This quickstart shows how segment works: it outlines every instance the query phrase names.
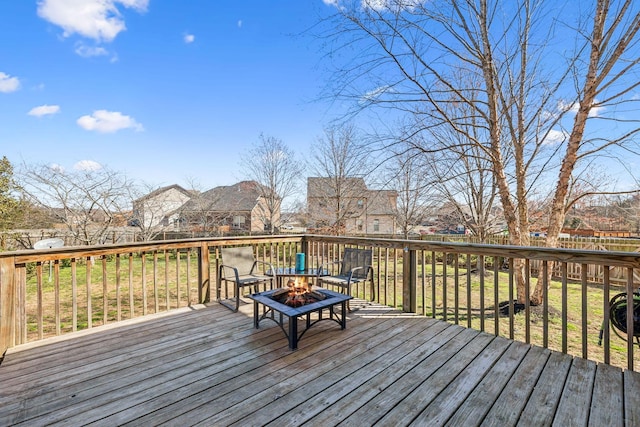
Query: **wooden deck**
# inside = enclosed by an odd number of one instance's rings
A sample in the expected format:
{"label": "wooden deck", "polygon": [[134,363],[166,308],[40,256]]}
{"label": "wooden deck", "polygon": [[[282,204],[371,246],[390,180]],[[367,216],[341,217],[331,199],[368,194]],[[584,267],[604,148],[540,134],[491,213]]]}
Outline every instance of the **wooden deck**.
{"label": "wooden deck", "polygon": [[250,304],[243,305],[241,313],[233,313],[215,303],[85,332],[10,349],[0,367],[0,425],[137,425],[217,426],[222,425],[339,425],[351,426],[382,425],[427,425],[636,426],[640,425],[640,374],[598,364],[456,326],[371,305],[350,313],[346,331],[333,322],[319,322],[301,339],[298,351],[290,351],[281,329],[272,322],[263,322],[259,330],[253,329]]}

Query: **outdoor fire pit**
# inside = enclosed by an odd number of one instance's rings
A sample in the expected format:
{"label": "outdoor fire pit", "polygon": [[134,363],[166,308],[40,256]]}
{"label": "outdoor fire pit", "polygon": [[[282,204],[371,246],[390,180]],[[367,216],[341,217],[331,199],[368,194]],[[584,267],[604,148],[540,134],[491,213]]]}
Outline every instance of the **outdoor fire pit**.
{"label": "outdoor fire pit", "polygon": [[289,280],[287,284],[288,287],[277,290],[274,294],[271,295],[271,298],[278,302],[291,307],[299,307],[324,300],[327,297],[321,292],[312,290],[310,285],[305,277],[297,277],[297,278]]}
{"label": "outdoor fire pit", "polygon": [[[316,323],[323,320],[332,320],[339,324],[342,330],[346,328],[346,302],[353,297],[326,289],[317,288],[312,290],[305,282],[300,280],[296,281],[292,279],[287,287],[248,295],[254,302],[254,325],[257,330],[261,321],[265,319],[270,319],[280,326],[288,340],[290,349],[297,349],[298,342],[307,330]],[[301,333],[298,333],[298,321],[305,315],[305,326]],[[318,313],[317,319],[311,319],[311,313]],[[340,305],[341,310],[335,311],[335,305]],[[324,317],[324,310],[328,311],[328,317]],[[264,307],[260,315],[260,304]]]}

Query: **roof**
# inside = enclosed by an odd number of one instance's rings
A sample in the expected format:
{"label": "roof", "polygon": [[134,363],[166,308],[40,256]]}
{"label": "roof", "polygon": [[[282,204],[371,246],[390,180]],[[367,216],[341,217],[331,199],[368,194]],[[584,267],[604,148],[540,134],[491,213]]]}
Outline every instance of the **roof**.
{"label": "roof", "polygon": [[[335,177],[309,177],[307,181],[307,197],[336,197],[336,187],[334,184]],[[356,197],[368,191],[366,184],[363,178],[355,177],[345,177],[341,183],[341,187]]]}
{"label": "roof", "polygon": [[135,200],[134,202],[138,202],[146,200],[151,199],[169,190],[174,189],[184,194],[189,197],[193,197],[193,195],[197,192],[189,191],[180,186],[176,184],[167,186],[161,187]]}
{"label": "roof", "polygon": [[260,196],[260,184],[254,181],[243,181],[233,185],[216,187],[201,193],[198,198],[190,200],[183,206],[182,210],[193,211],[202,210],[205,205],[205,210],[210,211],[250,211],[255,207]]}

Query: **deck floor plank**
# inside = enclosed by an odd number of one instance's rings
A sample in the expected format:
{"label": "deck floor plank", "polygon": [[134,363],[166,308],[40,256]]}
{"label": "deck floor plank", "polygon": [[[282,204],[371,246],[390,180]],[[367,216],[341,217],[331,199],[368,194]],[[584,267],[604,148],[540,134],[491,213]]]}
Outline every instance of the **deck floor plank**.
{"label": "deck floor plank", "polygon": [[[481,425],[484,426],[515,426],[517,423],[524,408],[551,353],[549,350],[534,346],[530,348],[519,366],[483,419]],[[517,344],[524,346],[527,344],[521,343]]]}
{"label": "deck floor plank", "polygon": [[[385,346],[389,350],[382,352],[369,350],[363,363],[354,364],[354,359],[338,361],[337,368],[330,371],[321,377],[316,378],[282,398],[272,402],[270,410],[273,414],[283,414],[276,418],[268,420],[250,417],[246,420],[251,424],[255,421],[259,424],[266,424],[266,420],[275,425],[299,425],[313,417],[314,414],[334,401],[347,394],[368,380],[382,374],[389,367],[397,368],[401,359],[416,349],[416,343],[428,341],[440,328],[439,322],[433,322],[425,323],[420,321],[417,329],[410,334],[405,332],[394,348],[392,344]],[[244,419],[239,424],[243,424]]]}
{"label": "deck floor plank", "polygon": [[573,360],[560,353],[553,352],[548,359],[529,399],[519,418],[518,423],[524,425],[537,425],[546,426],[552,423],[572,361]]}
{"label": "deck floor plank", "polygon": [[624,406],[624,411],[625,426],[640,426],[640,374],[636,372],[626,371],[625,370],[623,378]]}
{"label": "deck floor plank", "polygon": [[528,345],[512,341],[510,346],[501,357],[499,361],[489,370],[478,385],[460,405],[452,416],[447,420],[446,425],[453,426],[458,426],[463,425],[468,426],[480,423],[492,407],[488,403],[495,402],[500,394],[511,379],[530,349]]}
{"label": "deck floor plank", "polygon": [[[72,398],[76,407],[88,411],[92,406],[104,404],[109,397],[117,392],[126,397],[127,393],[132,394],[141,383],[147,388],[152,382],[155,372],[170,371],[165,375],[170,375],[175,366],[174,376],[178,375],[186,369],[195,369],[200,365],[217,361],[213,356],[227,357],[229,347],[237,347],[256,342],[256,336],[252,334],[233,336],[228,328],[223,328],[220,335],[215,336],[219,343],[211,343],[211,338],[203,340],[198,334],[191,334],[190,341],[196,339],[201,345],[170,352],[170,360],[165,354],[155,358],[154,348],[150,348],[148,358],[139,354],[133,355],[117,351],[110,354],[115,362],[109,362],[105,359],[88,366],[82,363],[72,364],[73,372],[67,376],[77,378],[66,387],[55,388],[48,393],[43,393],[43,388],[34,388],[39,392],[26,402],[28,411],[21,413],[23,417],[43,416],[57,408],[59,404],[56,400]],[[271,341],[279,339],[277,334],[273,332]],[[118,341],[126,349],[129,342]],[[57,416],[62,416],[64,411],[57,410]],[[0,413],[11,408],[3,406]],[[101,368],[99,363],[104,363],[108,368]],[[57,372],[52,378],[59,378]],[[226,341],[222,340],[221,336],[226,336]],[[242,334],[242,327],[237,331]],[[169,349],[174,349],[166,344]],[[96,393],[99,397],[95,398]]]}
{"label": "deck floor plank", "polygon": [[[28,384],[27,391],[37,389],[41,395],[43,389],[52,386],[59,389],[69,383],[73,383],[76,377],[86,376],[93,380],[104,372],[112,372],[115,366],[120,365],[129,359],[139,357],[161,357],[171,353],[189,351],[191,346],[197,348],[202,345],[202,341],[207,341],[211,331],[209,325],[194,326],[189,324],[187,319],[183,327],[173,329],[174,325],[165,325],[172,332],[159,337],[151,343],[143,341],[141,336],[117,338],[120,345],[127,346],[127,353],[117,352],[111,353],[109,347],[87,343],[86,347],[89,351],[95,347],[100,349],[99,358],[91,351],[83,352],[74,347],[69,348],[66,352],[58,355],[54,362],[31,362],[27,365],[23,364],[7,366],[7,374],[0,395],[0,404],[7,396],[14,399],[21,388]],[[227,332],[229,327],[234,327],[238,322],[228,323],[228,327],[223,321],[221,325]],[[238,334],[251,335],[239,328]],[[69,366],[73,367],[73,375],[69,375]],[[75,358],[77,352],[86,357]],[[65,364],[60,363],[61,357],[65,360]],[[189,340],[181,339],[188,336]]]}
{"label": "deck floor plank", "polygon": [[499,337],[493,339],[476,358],[473,359],[437,397],[433,398],[428,404],[413,420],[410,425],[417,426],[422,426],[431,423],[437,425],[444,425],[447,421],[458,409],[481,382],[498,360],[503,356],[505,352],[511,344],[509,340]]}
{"label": "deck floor plank", "polygon": [[478,334],[464,346],[464,351],[460,351],[448,359],[441,367],[426,378],[422,376],[420,371],[411,373],[423,379],[409,393],[401,395],[401,400],[391,408],[380,407],[373,413],[374,417],[378,417],[377,424],[391,426],[408,425],[423,408],[444,389],[448,386],[455,377],[495,338],[485,334]]}
{"label": "deck floor plank", "polygon": [[[102,361],[110,358],[112,348],[103,344],[116,340],[128,346],[132,352],[138,349],[144,352],[148,343],[144,341],[145,336],[154,334],[158,331],[171,331],[165,336],[158,336],[152,345],[172,345],[179,336],[189,333],[194,327],[194,321],[198,317],[205,317],[205,313],[198,312],[188,316],[176,315],[176,319],[166,318],[159,319],[147,328],[141,328],[135,325],[123,326],[124,331],[106,329],[101,339],[96,338],[100,334],[80,335],[75,339],[58,340],[52,339],[49,345],[33,348],[27,348],[18,360],[9,357],[7,363],[3,362],[3,366],[10,370],[4,378],[8,382],[15,377],[19,383],[26,381],[31,382],[42,376],[43,370],[47,370],[49,374],[66,372],[66,368],[58,362],[63,357],[68,364],[79,363],[85,364],[94,361]],[[220,321],[224,323],[225,321],[234,322],[231,317],[223,317]],[[2,389],[0,396],[4,394]]]}
{"label": "deck floor plank", "polygon": [[477,331],[467,329],[462,331],[451,339],[446,347],[442,347],[407,372],[397,373],[392,373],[395,381],[387,387],[379,391],[375,397],[361,406],[340,423],[341,426],[354,426],[373,425],[389,411],[393,409],[406,395],[412,391],[422,382],[441,368],[479,334]]}
{"label": "deck floor plank", "polygon": [[[227,409],[218,413],[213,417],[208,417],[208,409],[201,407],[199,411],[189,413],[187,417],[192,421],[201,418],[203,425],[221,423],[228,425],[248,422],[248,425],[263,425],[283,412],[280,402],[282,398],[290,403],[289,408],[293,408],[307,398],[306,394],[298,391],[320,381],[320,387],[325,387],[348,370],[358,369],[373,361],[380,353],[379,345],[386,340],[385,348],[389,349],[401,343],[405,334],[414,334],[424,328],[424,323],[417,319],[412,319],[415,323],[408,321],[403,322],[402,328],[393,328],[388,330],[390,338],[385,334],[375,334],[367,339],[359,342],[345,343],[349,347],[349,352],[327,352],[317,357],[315,363],[311,366],[305,366],[309,356],[299,360],[286,361],[278,370],[270,370],[269,381],[264,384],[260,384],[260,391],[248,390],[244,399],[238,400],[237,394],[232,395],[233,405]],[[302,385],[299,376],[308,378]],[[256,408],[247,414],[247,407]],[[356,358],[351,357],[353,353],[361,355]],[[293,354],[286,359],[295,359]]]}
{"label": "deck floor plank", "polygon": [[295,425],[321,426],[404,425],[518,425],[640,425],[640,374],[595,363],[416,315],[403,314],[388,307],[361,302],[362,309],[348,314],[347,330],[340,330],[334,322],[321,322],[306,332],[296,351],[290,351],[281,328],[270,322],[262,322],[259,330],[253,329],[252,304],[244,304],[236,314],[214,303],[126,321],[21,346],[8,350],[0,368],[0,426],[89,425]]}
{"label": "deck floor plank", "polygon": [[[357,319],[347,325],[350,339],[348,342],[343,331],[335,330],[335,326],[328,322],[329,328],[316,330],[311,329],[299,345],[299,350],[291,352],[287,349],[286,342],[279,328],[274,325],[272,329],[279,338],[269,348],[270,352],[248,362],[235,359],[238,363],[222,372],[208,376],[205,381],[183,389],[185,393],[180,393],[177,400],[174,393],[159,395],[144,403],[141,408],[132,408],[132,415],[118,414],[118,418],[112,417],[113,422],[117,419],[121,422],[126,421],[121,416],[126,415],[127,421],[131,421],[133,425],[155,425],[181,416],[197,419],[196,412],[202,412],[209,417],[209,405],[214,405],[220,412],[239,402],[246,402],[246,399],[276,380],[272,373],[278,370],[294,367],[300,371],[321,362],[322,358],[333,353],[348,351],[351,346],[358,342],[365,342],[376,336],[376,330],[363,320]],[[384,333],[396,325],[388,319],[382,318],[376,321],[377,331]],[[313,345],[327,340],[327,335],[333,336],[334,341],[324,349]],[[149,408],[159,408],[151,413]]]}
{"label": "deck floor plank", "polygon": [[[124,406],[116,399],[111,399],[108,408],[113,407],[114,415],[102,420],[112,425],[116,425],[140,417],[141,412],[146,412],[152,407],[150,400],[157,396],[165,395],[170,402],[175,402],[177,392],[181,389],[185,389],[187,396],[179,400],[180,408],[185,406],[186,401],[194,400],[191,393],[205,391],[199,395],[211,396],[213,391],[216,398],[223,394],[223,398],[218,400],[220,408],[225,407],[224,400],[239,398],[239,384],[248,379],[254,378],[244,387],[251,393],[255,393],[256,387],[254,383],[265,384],[272,380],[270,373],[274,365],[287,356],[293,359],[298,354],[289,352],[286,345],[283,346],[283,337],[278,327],[261,328],[259,331],[269,331],[274,338],[259,351],[243,351],[241,346],[237,348],[243,353],[225,352],[224,361],[211,360],[203,367],[186,365],[169,377],[164,376],[152,382],[146,381],[149,385],[143,392],[127,390],[131,395]],[[198,411],[204,410],[196,406],[189,411],[188,415],[191,420],[196,419]],[[310,364],[314,363],[314,357],[307,357],[294,365],[303,367],[304,363]],[[101,408],[96,408],[95,415],[99,416]],[[168,415],[175,418],[176,412],[172,411]],[[203,408],[209,416],[210,408]],[[92,415],[85,412],[82,416]],[[251,328],[252,324],[244,326]],[[231,389],[226,391],[225,386]],[[73,421],[71,417],[67,420]]]}
{"label": "deck floor plank", "polygon": [[[328,356],[310,370],[306,372],[296,370],[293,375],[309,375],[309,381],[300,386],[296,379],[286,377],[290,368],[288,367],[274,373],[274,377],[285,377],[276,386],[256,394],[250,398],[250,402],[261,409],[250,414],[246,414],[242,405],[235,405],[229,413],[220,413],[221,420],[232,421],[232,425],[264,425],[272,421],[280,415],[292,409],[305,410],[305,404],[307,400],[314,399],[316,395],[339,382],[351,373],[366,369],[369,365],[384,363],[384,357],[390,357],[397,360],[399,352],[408,352],[407,339],[416,336],[425,332],[424,323],[416,318],[415,324],[390,338],[390,342],[385,343],[386,352],[380,352],[380,347],[369,347],[370,342],[361,343],[355,350],[362,353],[362,357],[354,358],[344,352]],[[387,337],[378,337],[384,341]],[[273,392],[277,393],[274,397]]]}
{"label": "deck floor plank", "polygon": [[[235,362],[230,360],[228,347],[211,342],[209,348],[205,347],[200,351],[190,354],[187,359],[174,359],[179,355],[174,355],[166,362],[141,358],[134,359],[127,375],[117,370],[110,371],[97,386],[88,377],[84,382],[76,384],[69,389],[66,399],[75,401],[73,405],[57,409],[55,401],[53,407],[49,405],[29,406],[33,411],[42,412],[32,414],[41,417],[33,419],[34,423],[40,420],[47,423],[63,422],[73,426],[74,421],[85,423],[102,417],[105,411],[117,410],[138,400],[144,400],[149,392],[182,386],[201,378],[200,372],[205,372],[209,369],[220,369],[225,366],[230,366]],[[265,343],[276,341],[280,338],[277,334],[271,333],[262,337]],[[245,352],[239,356],[255,358],[260,348]],[[244,344],[258,344],[263,342],[254,335]],[[243,339],[239,339],[234,345],[241,345]]]}
{"label": "deck floor plank", "polygon": [[556,414],[554,418],[553,425],[558,426],[566,426],[570,425],[585,426],[588,424],[589,411],[593,389],[593,383],[595,376],[597,364],[594,362],[579,358],[574,358],[562,394]]}
{"label": "deck floor plank", "polygon": [[591,401],[591,406],[589,416],[589,427],[596,427],[601,426],[622,427],[624,424],[624,420],[622,415],[624,414],[623,399],[623,376],[622,371],[618,369],[605,364],[598,364],[594,381],[593,395]]}
{"label": "deck floor plank", "polygon": [[461,332],[453,328],[449,328],[441,322],[435,322],[419,334],[410,338],[392,351],[383,353],[371,363],[356,371],[349,373],[330,386],[322,390],[304,403],[302,411],[295,407],[290,407],[280,416],[267,425],[279,426],[284,425],[299,425],[312,420],[316,423],[329,425],[336,420],[335,413],[339,414],[343,417],[349,414],[348,407],[356,408],[373,396],[382,388],[390,383],[398,372],[405,372],[412,369],[415,365],[448,341],[450,334]]}

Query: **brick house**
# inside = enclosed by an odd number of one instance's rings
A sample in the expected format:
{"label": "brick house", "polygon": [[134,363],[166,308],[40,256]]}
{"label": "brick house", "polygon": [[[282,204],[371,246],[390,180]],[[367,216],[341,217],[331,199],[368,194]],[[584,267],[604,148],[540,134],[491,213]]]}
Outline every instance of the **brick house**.
{"label": "brick house", "polygon": [[[231,232],[263,232],[269,229],[267,209],[265,201],[260,190],[260,184],[254,181],[243,181],[233,185],[216,187],[193,197],[180,208],[181,226],[190,230],[209,232],[215,231],[220,233]],[[274,217],[278,222],[280,212],[275,212]]]}
{"label": "brick house", "polygon": [[307,183],[307,205],[310,223],[312,227],[320,230],[348,234],[372,234],[391,235],[395,234],[397,213],[397,192],[393,190],[374,190],[368,189],[363,178],[350,177],[341,179],[321,177],[309,177]]}

